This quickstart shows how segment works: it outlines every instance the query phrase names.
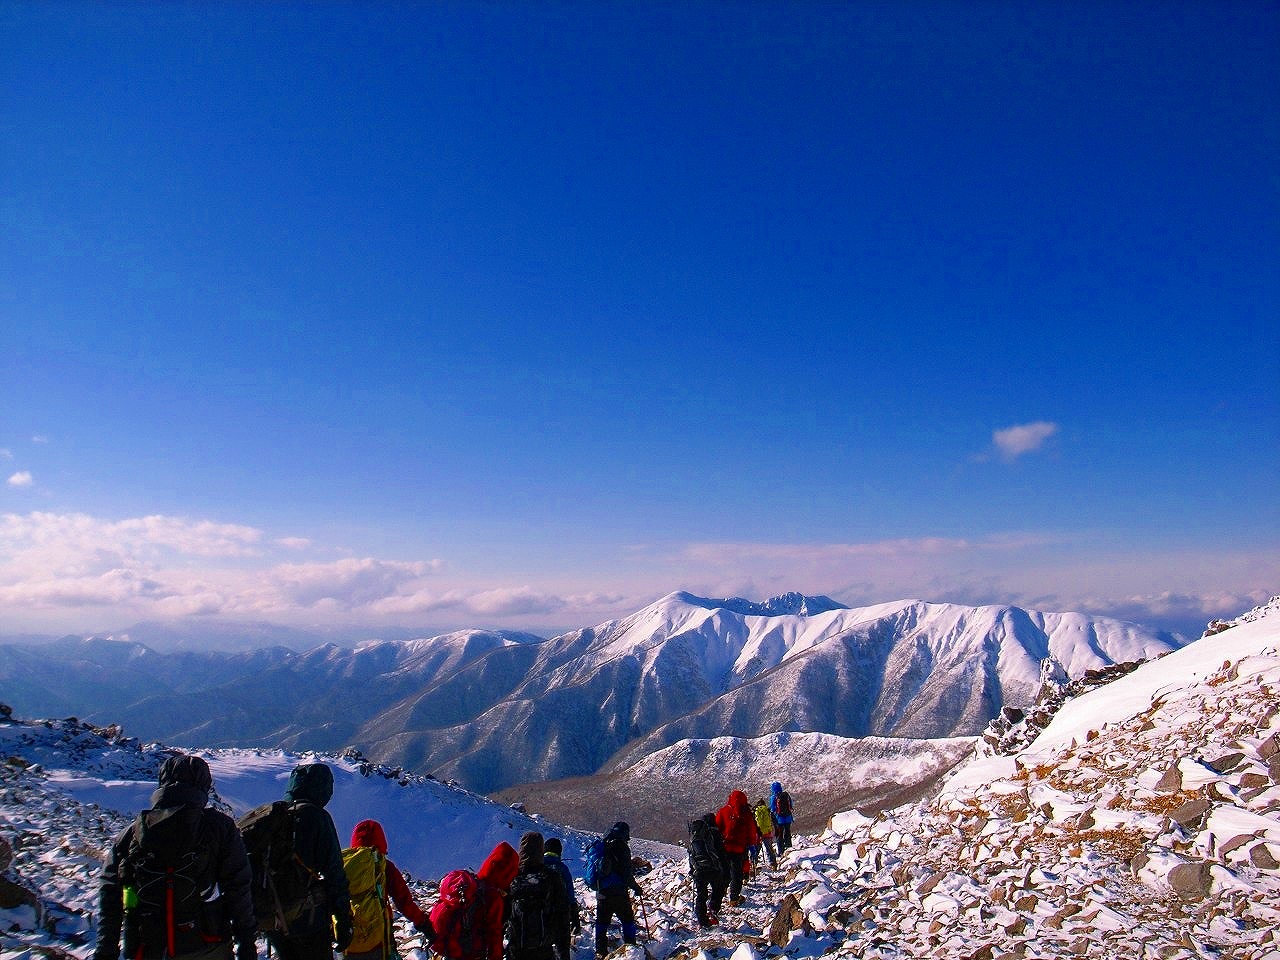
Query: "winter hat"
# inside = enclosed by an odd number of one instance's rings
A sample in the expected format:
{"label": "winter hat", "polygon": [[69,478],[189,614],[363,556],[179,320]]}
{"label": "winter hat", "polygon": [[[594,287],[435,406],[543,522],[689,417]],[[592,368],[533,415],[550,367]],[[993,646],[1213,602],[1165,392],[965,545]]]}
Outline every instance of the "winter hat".
{"label": "winter hat", "polygon": [[356,825],[351,836],[350,847],[369,847],[375,849],[385,857],[388,849],[384,830],[378,821],[366,819]]}
{"label": "winter hat", "polygon": [[325,763],[312,763],[298,766],[292,771],[285,797],[291,801],[308,801],[323,807],[332,799],[334,782],[332,770]]}
{"label": "winter hat", "polygon": [[212,778],[208,764],[203,758],[189,755],[180,755],[167,758],[159,771],[158,782],[161,787],[176,785],[189,786],[207,792],[212,788]]}
{"label": "winter hat", "polygon": [[563,853],[562,841],[557,837],[545,838],[544,845],[544,853],[559,856]]}
{"label": "winter hat", "polygon": [[526,870],[532,867],[540,867],[543,861],[544,843],[542,834],[535,831],[528,831],[521,836],[519,846],[519,860],[520,868]]}

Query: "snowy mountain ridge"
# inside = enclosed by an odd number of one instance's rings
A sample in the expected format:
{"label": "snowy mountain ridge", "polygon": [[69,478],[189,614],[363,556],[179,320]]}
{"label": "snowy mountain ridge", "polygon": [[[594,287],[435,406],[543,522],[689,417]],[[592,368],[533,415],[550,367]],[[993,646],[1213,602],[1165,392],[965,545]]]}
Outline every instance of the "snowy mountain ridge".
{"label": "snowy mountain ridge", "polygon": [[625,770],[644,756],[686,740],[730,736],[749,739],[782,732],[934,739],[977,735],[1004,706],[1024,704],[1036,695],[1042,661],[1051,657],[1071,676],[1115,662],[1144,660],[1180,646],[1181,639],[1115,620],[1002,606],[972,607],[907,600],[853,609],[793,593],[764,602],[712,601],[676,592],[625,618],[546,640],[509,632],[463,631],[415,641],[379,641],[351,649],[328,644],[297,655],[280,649],[233,655],[143,654],[144,649],[98,641],[78,649],[1,647],[0,674],[5,696],[25,713],[73,714],[123,724],[131,733],[168,742],[333,751],[353,743],[378,761],[427,771],[487,793],[516,784]]}

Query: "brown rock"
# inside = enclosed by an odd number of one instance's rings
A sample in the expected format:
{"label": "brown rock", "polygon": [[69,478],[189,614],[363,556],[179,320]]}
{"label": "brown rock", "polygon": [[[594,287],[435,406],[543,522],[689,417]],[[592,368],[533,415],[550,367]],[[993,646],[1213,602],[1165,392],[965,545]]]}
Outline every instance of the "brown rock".
{"label": "brown rock", "polygon": [[993,960],[994,956],[994,948],[992,944],[988,943],[980,947],[968,956],[968,960]]}
{"label": "brown rock", "polygon": [[1006,933],[1013,937],[1021,936],[1027,928],[1027,920],[1023,917],[1018,917],[1004,928]]}
{"label": "brown rock", "polygon": [[33,906],[39,915],[40,909],[39,902],[36,894],[21,885],[0,877],[0,909],[13,909],[25,905]]}
{"label": "brown rock", "polygon": [[1182,805],[1170,813],[1170,818],[1183,827],[1198,827],[1213,805],[1205,798],[1195,798]]}
{"label": "brown rock", "polygon": [[927,878],[917,886],[916,891],[919,896],[924,897],[929,895],[946,875],[943,871],[938,871]]}
{"label": "brown rock", "polygon": [[1224,857],[1243,846],[1253,841],[1256,837],[1252,834],[1243,834],[1234,836],[1219,845],[1218,850],[1218,854]]}
{"label": "brown rock", "polygon": [[1268,773],[1272,781],[1280,784],[1280,753],[1270,758],[1268,765]]}
{"label": "brown rock", "polygon": [[1273,733],[1260,744],[1257,749],[1257,754],[1263,761],[1268,761],[1273,757],[1280,753],[1280,734]]}
{"label": "brown rock", "polygon": [[1155,785],[1154,790],[1158,793],[1176,793],[1180,791],[1182,787],[1182,775],[1176,763],[1166,771]]}
{"label": "brown rock", "polygon": [[1180,863],[1170,871],[1167,879],[1173,890],[1184,900],[1193,901],[1202,899],[1208,894],[1211,884],[1211,877],[1208,864],[1201,862]]}
{"label": "brown rock", "polygon": [[1266,843],[1259,843],[1250,849],[1250,859],[1254,866],[1266,870],[1275,870],[1280,866],[1275,857],[1271,852]]}
{"label": "brown rock", "polygon": [[1217,773],[1224,774],[1229,772],[1245,760],[1245,756],[1243,752],[1233,752],[1206,762],[1206,765]]}
{"label": "brown rock", "polygon": [[782,901],[768,931],[768,942],[781,948],[788,944],[791,932],[798,929],[803,929],[808,926],[808,921],[797,899],[794,894],[787,894]]}
{"label": "brown rock", "polygon": [[1250,772],[1243,774],[1240,778],[1240,787],[1246,790],[1260,788],[1267,788],[1271,782],[1270,778],[1266,775],[1254,772]]}
{"label": "brown rock", "polygon": [[1034,894],[1026,894],[1019,897],[1015,900],[1013,905],[1014,909],[1020,912],[1027,913],[1033,912],[1036,908],[1039,902],[1039,898]]}

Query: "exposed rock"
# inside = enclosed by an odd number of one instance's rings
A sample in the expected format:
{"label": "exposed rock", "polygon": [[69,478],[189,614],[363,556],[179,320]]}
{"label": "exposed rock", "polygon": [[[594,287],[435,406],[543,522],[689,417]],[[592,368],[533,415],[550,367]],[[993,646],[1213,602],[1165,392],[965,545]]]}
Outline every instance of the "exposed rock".
{"label": "exposed rock", "polygon": [[1209,865],[1202,862],[1176,864],[1167,877],[1170,886],[1182,899],[1190,901],[1201,900],[1208,894],[1211,886],[1211,877]]}
{"label": "exposed rock", "polygon": [[1212,807],[1211,803],[1203,798],[1196,798],[1183,804],[1168,815],[1176,823],[1184,827],[1198,826]]}
{"label": "exposed rock", "polygon": [[1265,843],[1259,843],[1250,849],[1250,859],[1254,866],[1266,870],[1276,870],[1280,865]]}
{"label": "exposed rock", "polygon": [[791,932],[798,929],[805,929],[808,925],[808,920],[795,895],[789,893],[783,899],[770,925],[768,932],[768,942],[781,948],[786,946],[789,941]]}
{"label": "exposed rock", "polygon": [[1245,757],[1244,753],[1240,752],[1235,752],[1221,756],[1214,760],[1207,761],[1206,765],[1217,773],[1224,774],[1228,773],[1244,761]]}
{"label": "exposed rock", "polygon": [[1157,793],[1176,793],[1181,791],[1182,787],[1182,774],[1176,763],[1165,772],[1157,782],[1154,788]]}

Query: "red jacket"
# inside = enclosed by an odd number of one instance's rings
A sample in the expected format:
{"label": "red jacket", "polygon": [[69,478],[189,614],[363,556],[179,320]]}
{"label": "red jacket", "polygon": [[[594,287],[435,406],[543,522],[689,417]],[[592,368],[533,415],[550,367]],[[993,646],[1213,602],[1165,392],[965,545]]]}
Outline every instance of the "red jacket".
{"label": "red jacket", "polygon": [[510,886],[518,871],[520,854],[509,843],[502,841],[494,848],[477,873],[478,878],[490,888],[491,896],[487,896],[481,903],[484,915],[480,922],[485,940],[487,960],[503,960],[503,928],[504,900]]}
{"label": "red jacket", "polygon": [[727,803],[716,814],[716,823],[723,836],[725,850],[732,854],[743,854],[750,847],[760,842],[759,834],[749,802],[744,792],[736,790],[729,795]]}
{"label": "red jacket", "polygon": [[[427,916],[414,900],[401,873],[392,861],[385,859],[386,882],[391,901],[415,927],[424,928],[428,922]],[[376,820],[364,820],[357,824],[352,833],[350,847],[371,847],[379,851],[385,858],[387,853],[387,841],[382,827]],[[391,902],[387,906],[388,914],[391,910]]]}

